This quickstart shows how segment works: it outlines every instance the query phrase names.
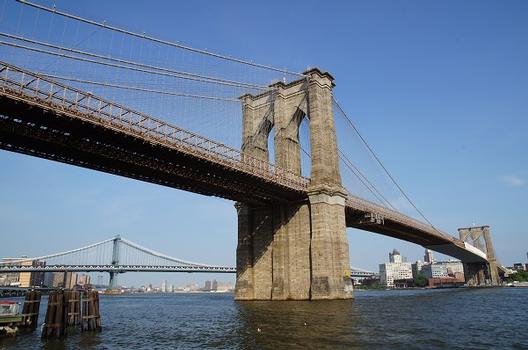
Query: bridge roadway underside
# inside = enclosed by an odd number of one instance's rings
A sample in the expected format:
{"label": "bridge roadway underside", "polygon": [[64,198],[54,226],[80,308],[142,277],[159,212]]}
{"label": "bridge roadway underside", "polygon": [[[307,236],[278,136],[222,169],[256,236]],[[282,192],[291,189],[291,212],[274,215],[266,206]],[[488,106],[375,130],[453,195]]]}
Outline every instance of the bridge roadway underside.
{"label": "bridge roadway underside", "polygon": [[149,182],[210,196],[216,196],[236,201],[258,204],[274,201],[294,201],[305,198],[305,194],[285,187],[279,184],[227,167],[223,165],[184,153],[170,147],[150,142],[143,139],[106,126],[83,120],[59,111],[2,96],[0,100],[0,149],[26,154]]}
{"label": "bridge roadway underside", "polygon": [[459,259],[464,262],[471,263],[484,263],[487,261],[479,256],[468,251],[462,242],[454,238],[428,232],[414,226],[405,224],[385,218],[384,224],[366,223],[363,219],[366,212],[347,206],[346,209],[346,223],[347,227],[368,231],[399,239],[414,243],[443,254]]}
{"label": "bridge roadway underside", "polygon": [[[242,172],[215,162],[193,156],[167,146],[153,143],[141,138],[104,125],[81,119],[58,110],[0,95],[0,149],[21,153],[140,180],[210,196],[216,196],[227,199],[259,206],[266,203],[281,202],[309,202],[307,194],[265,179]],[[388,219],[382,225],[363,223],[362,218],[368,213],[361,209],[346,206],[346,227],[352,227],[412,242],[460,259],[465,262],[483,262],[483,259],[467,251],[459,240],[422,230],[421,228]]]}

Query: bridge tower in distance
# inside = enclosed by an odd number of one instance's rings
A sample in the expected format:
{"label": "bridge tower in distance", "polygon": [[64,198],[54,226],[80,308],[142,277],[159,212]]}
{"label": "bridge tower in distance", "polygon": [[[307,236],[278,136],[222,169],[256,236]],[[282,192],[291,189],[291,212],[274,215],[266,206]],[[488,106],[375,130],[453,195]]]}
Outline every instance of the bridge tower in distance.
{"label": "bridge tower in distance", "polygon": [[460,239],[471,244],[482,251],[486,253],[488,262],[486,263],[464,263],[464,271],[466,283],[470,286],[480,286],[486,284],[486,280],[490,281],[491,285],[496,286],[499,284],[498,266],[491,238],[490,230],[489,226],[478,226],[480,227],[459,228],[458,230]]}
{"label": "bridge tower in distance", "polygon": [[[121,239],[120,235],[116,235],[113,240],[112,251],[112,260],[111,265],[115,266],[119,265],[119,244],[121,240]],[[116,289],[117,287],[117,272],[110,272],[109,287],[107,288],[112,289]]]}
{"label": "bridge tower in distance", "polygon": [[289,300],[345,299],[352,298],[348,244],[346,234],[345,211],[346,192],[341,183],[333,109],[332,90],[334,86],[332,75],[315,68],[304,72],[305,78],[288,83],[278,82],[270,86],[270,90],[259,95],[248,94],[241,96],[243,115],[242,153],[268,162],[268,140],[271,130],[275,128],[274,141],[275,165],[292,174],[301,175],[301,151],[299,137],[299,129],[304,117],[309,121],[311,152],[311,180],[307,199],[299,202],[276,202],[259,204],[237,203],[238,222],[237,274],[235,298],[239,300]]}

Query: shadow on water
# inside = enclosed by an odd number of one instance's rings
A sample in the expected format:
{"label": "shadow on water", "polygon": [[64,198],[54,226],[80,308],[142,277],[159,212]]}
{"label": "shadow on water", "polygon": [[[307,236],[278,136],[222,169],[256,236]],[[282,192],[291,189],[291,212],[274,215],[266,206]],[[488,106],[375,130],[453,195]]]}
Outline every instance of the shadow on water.
{"label": "shadow on water", "polygon": [[245,348],[310,348],[314,347],[321,348],[351,348],[359,346],[354,340],[354,335],[351,330],[356,329],[355,324],[360,320],[353,300],[340,300],[338,301],[320,301],[316,302],[300,301],[276,301],[272,302],[266,301],[236,302],[236,307],[241,326],[238,331]]}

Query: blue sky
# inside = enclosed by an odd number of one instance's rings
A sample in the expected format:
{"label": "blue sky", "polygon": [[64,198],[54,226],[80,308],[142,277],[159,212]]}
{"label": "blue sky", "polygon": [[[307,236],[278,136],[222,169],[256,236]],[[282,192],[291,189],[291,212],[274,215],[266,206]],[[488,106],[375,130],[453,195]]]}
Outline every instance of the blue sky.
{"label": "blue sky", "polygon": [[[271,1],[250,3],[241,1],[144,2],[106,1],[76,2],[56,1],[57,9],[67,9],[80,15],[225,54],[298,71],[316,65],[336,76],[335,95],[393,174],[436,226],[455,235],[457,227],[490,224],[498,258],[506,265],[526,260],[528,237],[523,221],[528,213],[528,4],[524,1],[374,1],[369,2]],[[236,215],[232,202],[206,197],[26,156],[0,151],[0,256],[27,254],[36,255],[75,247],[107,238],[117,233],[148,247],[189,260],[231,265],[235,264],[236,234]],[[348,230],[352,265],[370,269],[385,261],[390,250],[397,247],[410,261],[423,257],[423,247],[362,231]],[[164,278],[177,284],[209,278],[228,279],[224,276],[197,275],[129,274],[119,278],[126,283],[159,283]],[[6,0],[0,3],[8,15],[18,12],[19,4]]]}

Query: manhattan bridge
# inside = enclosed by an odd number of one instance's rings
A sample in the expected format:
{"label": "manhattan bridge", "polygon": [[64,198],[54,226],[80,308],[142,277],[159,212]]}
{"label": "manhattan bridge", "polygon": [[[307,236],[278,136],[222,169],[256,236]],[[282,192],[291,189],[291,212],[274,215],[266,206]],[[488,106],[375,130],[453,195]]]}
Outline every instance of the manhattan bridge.
{"label": "manhattan bridge", "polygon": [[0,21],[0,149],[47,159],[204,195],[234,200],[238,222],[237,268],[194,263],[161,254],[118,237],[68,252],[39,257],[47,264],[38,268],[6,263],[0,270],[40,269],[50,271],[106,271],[112,274],[129,271],[233,272],[237,274],[235,297],[240,300],[285,300],[345,299],[352,297],[350,261],[346,228],[355,228],[405,240],[463,261],[467,285],[497,285],[498,267],[488,227],[460,228],[457,238],[433,225],[391,174],[334,95],[334,78],[330,73],[314,67],[299,72],[225,55],[110,24],[103,20],[84,17],[71,12],[22,0],[12,1],[4,0]]}

